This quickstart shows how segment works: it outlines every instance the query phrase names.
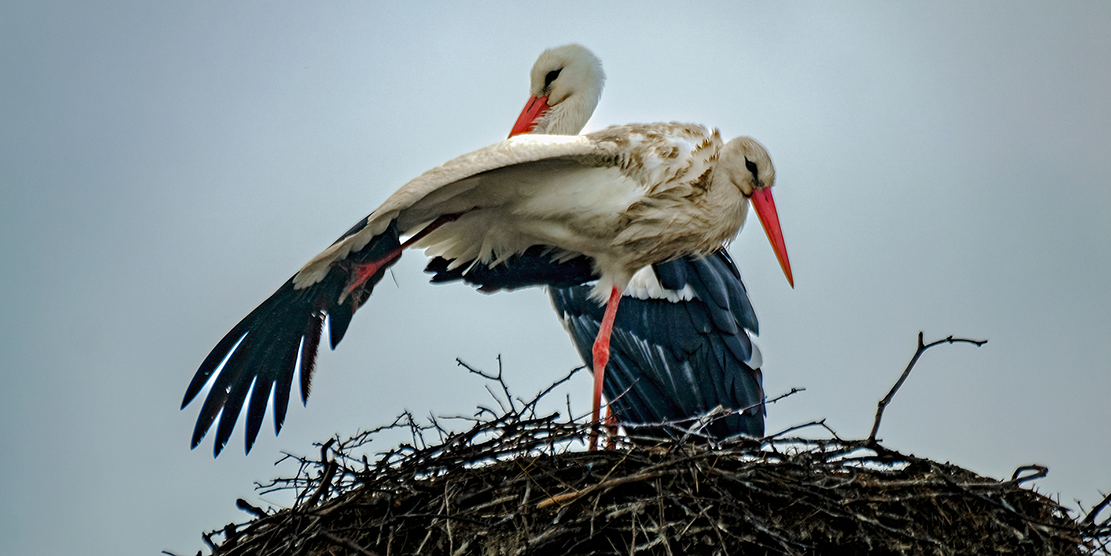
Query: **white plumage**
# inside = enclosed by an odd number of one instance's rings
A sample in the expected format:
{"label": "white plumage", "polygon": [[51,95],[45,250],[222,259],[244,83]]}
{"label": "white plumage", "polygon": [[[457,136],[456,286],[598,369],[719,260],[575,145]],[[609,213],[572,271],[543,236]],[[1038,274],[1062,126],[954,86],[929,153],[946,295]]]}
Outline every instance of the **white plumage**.
{"label": "white plumage", "polygon": [[601,277],[594,294],[602,300],[614,285],[623,289],[642,266],[683,256],[709,253],[734,236],[744,222],[749,195],[774,183],[774,170],[767,152],[753,139],[741,137],[724,146],[718,133],[697,125],[671,123],[619,126],[583,136],[521,135],[449,161],[407,183],[367,217],[365,227],[337,242],[305,265],[293,279],[296,289],[304,289],[322,281],[332,266],[352,252],[361,250],[393,222],[402,236],[415,235],[443,216],[455,216],[454,220],[436,227],[414,245],[428,249],[428,254],[451,260],[453,268],[467,263],[498,263],[536,244],[591,257]]}

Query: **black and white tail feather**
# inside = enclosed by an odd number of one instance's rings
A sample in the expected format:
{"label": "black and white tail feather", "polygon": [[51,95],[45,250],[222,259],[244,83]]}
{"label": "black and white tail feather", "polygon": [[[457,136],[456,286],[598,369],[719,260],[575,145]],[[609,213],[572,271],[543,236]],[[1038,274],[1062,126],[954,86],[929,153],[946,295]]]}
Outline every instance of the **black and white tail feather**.
{"label": "black and white tail feather", "polygon": [[[684,257],[643,269],[626,291],[614,322],[604,391],[612,412],[622,424],[636,425],[636,435],[665,436],[678,433],[685,418],[693,421],[718,407],[733,411],[711,422],[703,432],[717,440],[741,434],[760,438],[764,432],[764,393],[762,388],[761,355],[750,335],[758,335],[758,322],[737,267],[724,247],[706,257]],[[558,262],[539,246],[496,266],[479,265],[447,271],[447,260],[433,259],[426,268],[435,283],[461,280],[486,292],[548,284],[553,303],[583,360],[592,361],[591,352],[605,309],[590,297],[592,276],[588,262],[573,260]],[[665,423],[681,426],[648,426]]]}

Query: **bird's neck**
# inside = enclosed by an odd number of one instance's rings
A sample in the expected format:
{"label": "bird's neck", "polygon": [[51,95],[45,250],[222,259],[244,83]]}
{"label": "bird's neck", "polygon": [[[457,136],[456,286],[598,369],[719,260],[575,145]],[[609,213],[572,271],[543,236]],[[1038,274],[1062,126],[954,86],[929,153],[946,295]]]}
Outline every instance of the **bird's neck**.
{"label": "bird's neck", "polygon": [[576,135],[580,133],[592,114],[597,104],[597,98],[590,99],[591,95],[573,95],[558,104],[552,107],[535,128],[534,133],[557,135]]}

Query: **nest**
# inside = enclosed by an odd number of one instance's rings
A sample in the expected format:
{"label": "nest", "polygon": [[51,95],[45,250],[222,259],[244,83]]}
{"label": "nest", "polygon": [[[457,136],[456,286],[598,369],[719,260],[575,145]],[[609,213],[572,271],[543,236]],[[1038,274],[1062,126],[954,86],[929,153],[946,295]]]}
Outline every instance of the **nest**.
{"label": "nest", "polygon": [[[335,438],[320,446],[320,459],[291,458],[300,463],[297,476],[259,486],[265,492],[294,488],[298,495],[294,507],[266,512],[240,500],[239,507],[256,515],[254,521],[205,536],[216,555],[354,554],[359,555],[438,554],[452,555],[605,554],[1110,554],[1111,518],[1096,519],[1108,503],[1107,498],[1082,519],[1071,519],[1066,508],[1020,484],[1045,475],[1041,466],[1021,467],[1009,481],[981,477],[965,469],[888,450],[873,440],[853,441],[773,437],[716,442],[698,435],[696,426],[668,441],[625,435],[610,437],[611,449],[586,452],[584,438],[600,432],[582,423],[536,414],[536,399],[517,408],[506,389],[501,413],[482,408],[466,432],[449,433],[435,420],[420,426],[408,414],[386,428],[410,428],[414,444],[398,446],[373,462],[358,454],[382,428],[344,440]],[[436,443],[423,442],[430,432],[439,436]],[[218,545],[210,539],[219,532],[225,539]]]}

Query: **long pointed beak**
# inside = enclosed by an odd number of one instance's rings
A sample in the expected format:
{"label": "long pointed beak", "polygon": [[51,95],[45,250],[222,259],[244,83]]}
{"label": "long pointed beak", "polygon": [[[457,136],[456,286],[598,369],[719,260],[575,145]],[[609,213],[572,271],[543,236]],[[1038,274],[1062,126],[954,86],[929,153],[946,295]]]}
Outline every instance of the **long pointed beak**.
{"label": "long pointed beak", "polygon": [[536,120],[540,118],[550,107],[547,102],[548,96],[542,97],[530,97],[530,98],[513,127],[509,137],[528,132],[534,127]]}
{"label": "long pointed beak", "polygon": [[754,192],[750,198],[755,210],[771,244],[783,271],[789,283],[793,289],[793,277],[773,197],[770,188],[765,188]]}

